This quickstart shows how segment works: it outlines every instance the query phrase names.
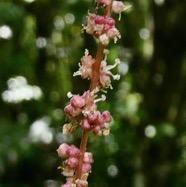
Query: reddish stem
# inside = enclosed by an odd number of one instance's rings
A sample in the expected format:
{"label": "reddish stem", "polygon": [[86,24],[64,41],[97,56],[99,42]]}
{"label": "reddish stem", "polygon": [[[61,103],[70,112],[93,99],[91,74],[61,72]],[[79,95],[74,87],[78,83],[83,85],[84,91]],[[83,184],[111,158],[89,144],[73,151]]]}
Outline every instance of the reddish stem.
{"label": "reddish stem", "polygon": [[81,137],[80,152],[79,161],[76,172],[76,180],[81,178],[82,169],[84,154],[86,150],[87,138],[88,138],[87,133],[87,131],[85,130],[83,130],[82,139]]}
{"label": "reddish stem", "polygon": [[98,86],[99,86],[100,72],[100,68],[101,62],[103,58],[103,56],[104,46],[101,44],[99,44],[98,50],[97,52],[96,59],[92,67],[92,77],[90,86],[89,90],[92,91]]}
{"label": "reddish stem", "polygon": [[[103,58],[104,52],[104,47],[100,42],[97,51],[95,63],[93,64],[92,71],[92,77],[89,90],[92,91],[98,86],[99,86],[100,82],[99,83],[100,75],[100,68],[101,62]],[[81,141],[80,147],[80,151],[79,162],[76,171],[76,180],[81,178],[82,170],[83,161],[84,157],[84,154],[86,150],[87,141],[88,137],[88,132],[85,130],[83,130]],[[109,17],[111,13],[111,11],[113,0],[111,0],[110,4],[106,7],[105,12],[105,17]]]}
{"label": "reddish stem", "polygon": [[[103,56],[103,54],[104,46],[101,44],[100,43],[98,49],[95,62],[93,68],[93,79],[92,79],[90,84],[90,88],[89,90],[91,91],[95,89],[99,83],[100,71],[100,66]],[[82,169],[84,154],[86,150],[86,146],[88,137],[87,131],[85,130],[83,130],[81,141],[80,148],[80,152],[79,161],[76,171],[76,180],[81,178]]]}

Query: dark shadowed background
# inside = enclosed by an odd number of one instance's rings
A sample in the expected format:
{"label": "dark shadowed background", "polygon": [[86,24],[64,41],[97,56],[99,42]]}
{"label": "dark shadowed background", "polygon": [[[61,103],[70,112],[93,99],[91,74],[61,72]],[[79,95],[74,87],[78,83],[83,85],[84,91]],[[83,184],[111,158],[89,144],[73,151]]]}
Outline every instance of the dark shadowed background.
{"label": "dark shadowed background", "polygon": [[[89,187],[186,187],[186,26],[185,22],[186,16],[186,0],[131,0],[133,8],[122,14],[121,21],[116,21],[117,26],[121,33],[122,37],[116,45],[111,42],[109,46],[110,52],[108,56],[108,62],[112,64],[117,56],[122,62],[117,69],[114,69],[114,73],[120,72],[121,76],[120,81],[112,81],[113,90],[109,90],[106,102],[100,104],[100,110],[109,109],[113,117],[111,135],[104,137],[97,137],[90,135],[87,150],[94,153],[94,162],[92,172],[89,178]],[[63,109],[68,101],[66,93],[70,91],[75,94],[82,93],[88,88],[89,82],[73,76],[73,72],[77,71],[79,62],[84,53],[86,47],[94,56],[96,52],[96,41],[90,36],[81,32],[82,24],[86,24],[86,15],[88,10],[93,11],[94,3],[90,0],[0,0],[0,7],[0,187],[60,187],[64,179],[57,167],[63,162],[57,155],[56,150],[61,142],[73,143],[78,146],[80,141],[81,134],[78,130],[74,135],[63,136],[61,132],[65,119]],[[118,20],[118,15],[112,15]]]}

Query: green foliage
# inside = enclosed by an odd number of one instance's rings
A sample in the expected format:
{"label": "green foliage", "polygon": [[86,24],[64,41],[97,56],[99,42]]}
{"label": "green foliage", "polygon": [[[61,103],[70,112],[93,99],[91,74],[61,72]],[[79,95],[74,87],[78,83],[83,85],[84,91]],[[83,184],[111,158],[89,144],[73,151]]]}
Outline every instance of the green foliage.
{"label": "green foliage", "polygon": [[[113,117],[111,133],[108,137],[97,138],[89,135],[88,151],[92,151],[94,155],[94,162],[89,184],[92,187],[128,186],[133,187],[182,187],[186,185],[186,85],[186,45],[185,2],[178,0],[139,1],[131,1],[133,8],[122,15],[122,19],[117,24],[122,36],[117,45],[110,44],[109,62],[113,64],[113,59],[118,56],[123,61],[118,70],[121,74],[121,80],[112,83],[114,89],[109,91],[106,102],[100,105],[100,109],[109,109]],[[1,95],[0,108],[0,186],[5,187],[58,187],[64,180],[57,168],[62,161],[57,157],[56,150],[59,144],[66,141],[79,145],[80,135],[78,130],[75,135],[66,137],[61,134],[62,126],[66,120],[63,114],[63,109],[68,99],[66,95],[68,91],[75,93],[82,93],[88,86],[87,82],[71,75],[78,69],[78,63],[86,47],[94,55],[96,50],[96,41],[81,31],[87,12],[93,5],[92,1],[86,0],[82,1],[72,0],[65,1],[55,0],[36,0],[32,2],[20,0],[0,0],[0,91]],[[16,84],[20,90],[15,95]],[[11,100],[10,96],[21,100]],[[21,82],[16,82],[18,76]],[[7,91],[13,91],[9,96]],[[38,88],[42,91],[40,96]],[[23,90],[27,88],[27,93]]]}

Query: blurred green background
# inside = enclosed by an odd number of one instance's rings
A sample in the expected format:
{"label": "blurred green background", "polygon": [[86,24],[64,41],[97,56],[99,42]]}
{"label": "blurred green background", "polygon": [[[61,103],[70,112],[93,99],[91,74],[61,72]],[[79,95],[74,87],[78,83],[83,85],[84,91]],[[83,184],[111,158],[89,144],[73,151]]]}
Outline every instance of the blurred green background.
{"label": "blurred green background", "polygon": [[[115,46],[111,41],[109,46],[110,52],[108,56],[108,62],[112,64],[117,56],[123,62],[113,72],[120,71],[121,79],[112,83],[114,89],[108,92],[107,101],[99,104],[100,110],[109,109],[113,117],[111,135],[104,137],[95,137],[90,134],[87,150],[93,152],[95,161],[89,180],[89,187],[186,187],[186,26],[185,22],[186,16],[186,0],[130,0],[133,5],[132,9],[122,14],[122,19],[116,23],[121,33],[122,37]],[[72,143],[78,146],[80,141],[81,134],[78,130],[74,135],[62,136],[62,126],[66,121],[62,110],[69,100],[66,95],[69,90],[75,94],[82,93],[88,88],[89,82],[73,76],[73,72],[78,70],[78,63],[84,53],[84,49],[88,48],[93,56],[96,52],[96,41],[90,36],[81,32],[82,24],[86,24],[87,9],[93,10],[94,4],[92,0],[0,0],[0,187],[59,187],[65,179],[57,168],[63,162],[57,155],[56,150],[62,142]],[[113,15],[117,21],[119,15]]]}

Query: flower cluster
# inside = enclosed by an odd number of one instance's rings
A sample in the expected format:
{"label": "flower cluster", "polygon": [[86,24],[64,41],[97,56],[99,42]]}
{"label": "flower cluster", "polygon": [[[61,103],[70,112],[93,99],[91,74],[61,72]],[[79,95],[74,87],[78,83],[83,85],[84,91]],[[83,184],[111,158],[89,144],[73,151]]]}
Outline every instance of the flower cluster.
{"label": "flower cluster", "polygon": [[88,34],[90,34],[94,36],[104,45],[108,45],[110,40],[110,39],[114,39],[115,43],[120,37],[120,34],[118,30],[115,27],[115,23],[114,19],[110,17],[106,17],[94,14],[95,13],[89,13],[87,26],[84,27],[84,28]]}
{"label": "flower cluster", "polygon": [[66,106],[64,110],[66,115],[71,119],[71,123],[68,123],[63,126],[63,132],[64,134],[68,134],[72,133],[74,128],[73,128],[75,124],[74,125],[73,121],[78,121],[79,118],[79,123],[81,128],[88,131],[92,131],[95,135],[100,135],[104,134],[105,135],[109,132],[108,125],[108,124],[111,120],[111,116],[109,112],[107,111],[101,112],[97,110],[97,105],[95,104],[99,101],[101,101],[105,100],[105,95],[103,95],[98,99],[94,98],[96,97],[93,92],[86,91],[82,96],[78,95],[72,95],[71,93],[67,94],[71,97],[70,102],[70,104]]}
{"label": "flower cluster", "polygon": [[79,64],[79,71],[78,71],[73,74],[74,76],[81,75],[82,78],[84,79],[88,78],[86,79],[91,79],[92,77],[92,65],[94,64],[95,60],[90,54],[89,56],[89,52],[86,48],[85,53],[85,55],[81,58],[81,62]]}
{"label": "flower cluster", "polygon": [[87,179],[88,176],[91,171],[91,165],[93,162],[92,153],[88,152],[85,152],[83,156],[82,173],[81,178],[76,180],[75,177],[76,173],[75,172],[78,165],[80,153],[80,150],[76,147],[73,145],[69,146],[68,144],[64,143],[62,144],[61,144],[57,150],[58,156],[66,159],[63,163],[63,167],[59,167],[62,169],[62,173],[65,177],[66,175],[66,183],[61,186],[64,187],[84,187],[88,186]]}
{"label": "flower cluster", "polygon": [[[107,65],[106,58],[108,51],[109,50],[105,50],[105,58],[106,59],[102,60],[100,68],[100,78],[99,80],[100,88],[105,88],[109,87],[112,88],[111,83],[110,77],[112,76],[114,80],[118,80],[120,79],[120,75],[116,74],[117,75],[113,75],[110,70],[114,68],[119,64],[120,64],[120,60],[118,59],[119,58],[115,59],[115,63],[112,65]],[[93,75],[92,76],[93,72],[92,68],[94,63],[95,63],[95,59],[90,55],[89,56],[89,52],[86,48],[85,53],[85,55],[81,58],[81,62],[79,64],[79,71],[76,72],[72,75],[76,76],[79,75],[83,78],[92,79]]]}

